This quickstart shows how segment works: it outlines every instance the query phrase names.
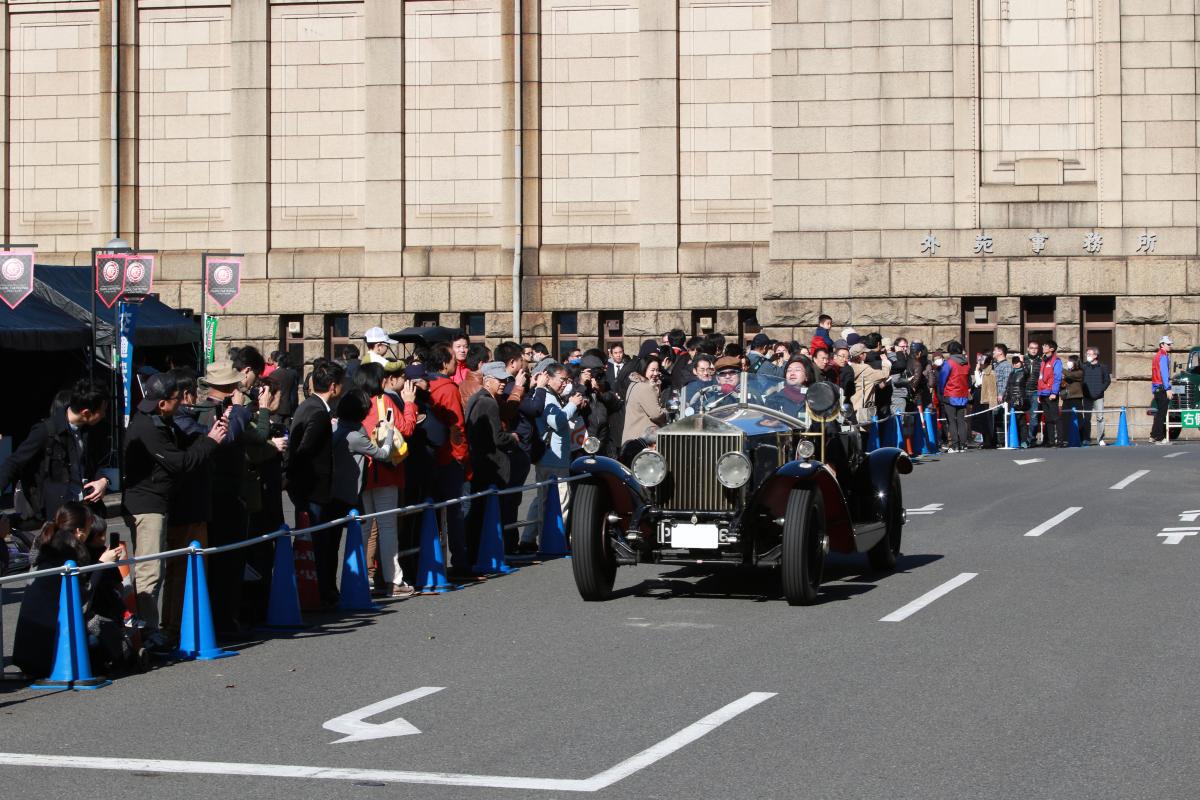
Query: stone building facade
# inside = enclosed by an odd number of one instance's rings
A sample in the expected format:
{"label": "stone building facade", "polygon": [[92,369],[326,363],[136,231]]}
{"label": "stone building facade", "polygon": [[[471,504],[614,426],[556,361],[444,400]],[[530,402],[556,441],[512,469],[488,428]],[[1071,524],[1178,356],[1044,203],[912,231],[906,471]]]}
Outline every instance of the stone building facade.
{"label": "stone building facade", "polygon": [[933,344],[960,337],[972,348],[1052,334],[1067,352],[1097,343],[1116,368],[1115,402],[1143,403],[1151,350],[1164,332],[1183,346],[1198,342],[1200,276],[1198,243],[1197,10],[1192,0],[329,0],[10,0],[0,5],[8,70],[2,202],[6,241],[38,243],[41,262],[83,264],[115,232],[162,256],[156,288],[167,302],[198,309],[201,251],[246,253],[243,293],[222,315],[220,337],[317,356],[377,325],[451,324],[490,340],[513,336],[513,250],[521,214],[521,337],[587,346],[619,336],[635,340],[673,327],[746,334],[756,324],[781,337],[807,339],[820,312],[863,329],[899,330]]}

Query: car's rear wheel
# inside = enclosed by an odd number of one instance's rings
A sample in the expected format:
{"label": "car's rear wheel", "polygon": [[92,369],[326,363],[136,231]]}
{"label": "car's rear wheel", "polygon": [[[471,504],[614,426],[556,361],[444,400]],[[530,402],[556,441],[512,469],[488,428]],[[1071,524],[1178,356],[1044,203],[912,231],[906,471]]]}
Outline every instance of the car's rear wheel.
{"label": "car's rear wheel", "polygon": [[607,513],[601,489],[596,484],[584,482],[575,486],[570,518],[571,526],[572,568],[578,591],[584,601],[601,601],[610,598],[615,579],[616,563],[607,540]]}
{"label": "car's rear wheel", "polygon": [[784,595],[790,605],[808,605],[816,601],[820,586],[825,554],[824,514],[823,503],[819,491],[809,488],[800,488],[791,490],[784,517],[781,553],[781,575]]}
{"label": "car's rear wheel", "polygon": [[892,479],[884,515],[886,530],[884,537],[867,551],[870,568],[877,571],[893,571],[900,553],[904,515],[904,509],[899,476],[894,473]]}

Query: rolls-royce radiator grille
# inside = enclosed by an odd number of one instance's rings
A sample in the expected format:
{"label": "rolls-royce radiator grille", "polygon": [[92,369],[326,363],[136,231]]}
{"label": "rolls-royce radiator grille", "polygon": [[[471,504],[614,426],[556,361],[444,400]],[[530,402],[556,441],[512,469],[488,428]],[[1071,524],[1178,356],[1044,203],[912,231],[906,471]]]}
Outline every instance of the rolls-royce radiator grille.
{"label": "rolls-royce radiator grille", "polygon": [[741,451],[743,438],[736,434],[668,434],[659,432],[656,441],[657,449],[663,457],[669,470],[664,501],[661,506],[667,510],[724,511],[736,509],[736,496],[721,485],[717,477],[717,462],[722,455],[731,451]]}

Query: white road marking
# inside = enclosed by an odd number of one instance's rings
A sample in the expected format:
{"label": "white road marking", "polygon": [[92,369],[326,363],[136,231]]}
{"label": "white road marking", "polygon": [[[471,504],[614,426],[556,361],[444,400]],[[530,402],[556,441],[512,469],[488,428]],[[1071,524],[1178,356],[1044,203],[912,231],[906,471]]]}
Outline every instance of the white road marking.
{"label": "white road marking", "polygon": [[1173,458],[1185,455],[1188,451],[1178,451],[1173,453],[1162,456],[1165,458]]}
{"label": "white road marking", "polygon": [[371,723],[364,721],[368,718],[405,704],[441,691],[445,687],[422,687],[366,706],[323,723],[323,728],[338,733],[346,734],[343,738],[336,740],[331,744],[345,743],[418,734],[422,732],[402,717],[398,717],[390,721],[381,723]]}
{"label": "white road marking", "polygon": [[1018,465],[1025,465],[1044,462],[1045,459],[1041,458],[1034,458],[1030,459],[1024,459],[1022,460],[1014,459],[1014,463]]}
{"label": "white road marking", "polygon": [[1122,490],[1135,481],[1149,473],[1151,470],[1139,470],[1124,479],[1110,487],[1111,490]]}
{"label": "white road marking", "polygon": [[1069,518],[1081,510],[1083,507],[1070,507],[1046,521],[1024,534],[1027,537],[1037,537]]}
{"label": "white road marking", "polygon": [[1181,522],[1193,522],[1200,518],[1200,510],[1190,510],[1179,513]]}
{"label": "white road marking", "polygon": [[927,606],[937,599],[973,579],[978,573],[963,573],[937,587],[897,610],[879,620],[886,622],[898,622],[903,620]]}
{"label": "white road marking", "polygon": [[133,771],[211,775],[223,775],[418,784],[570,792],[595,792],[606,788],[650,766],[705,736],[749,709],[777,695],[769,692],[752,692],[695,722],[668,738],[602,772],[586,779],[557,779],[388,770],[321,767],[290,765],[125,758],[106,758],[18,753],[0,753],[0,765],[59,769],[70,768],[126,772]]}
{"label": "white road marking", "polygon": [[1185,537],[1200,535],[1200,527],[1167,527],[1157,534],[1158,537],[1163,537],[1163,544],[1171,544],[1176,545],[1181,543]]}
{"label": "white road marking", "polygon": [[919,508],[906,509],[906,513],[909,515],[932,515],[944,509],[944,504],[938,503],[931,503]]}

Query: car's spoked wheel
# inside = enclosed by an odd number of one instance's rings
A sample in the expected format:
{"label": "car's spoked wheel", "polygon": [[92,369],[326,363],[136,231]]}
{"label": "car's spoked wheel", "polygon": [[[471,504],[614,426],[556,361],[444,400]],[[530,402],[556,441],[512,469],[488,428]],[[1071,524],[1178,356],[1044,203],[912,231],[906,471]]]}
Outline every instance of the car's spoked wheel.
{"label": "car's spoked wheel", "polygon": [[874,571],[893,571],[900,553],[904,510],[899,475],[893,474],[884,515],[886,530],[884,537],[868,550],[868,563]]}
{"label": "car's spoked wheel", "polygon": [[781,554],[781,573],[784,596],[791,605],[806,605],[815,602],[819,592],[826,548],[824,529],[824,516],[823,501],[818,490],[800,488],[791,490],[784,518]]}
{"label": "car's spoked wheel", "polygon": [[615,578],[616,563],[606,539],[607,535],[606,509],[603,502],[603,493],[596,484],[584,482],[576,486],[572,500],[571,525],[572,567],[578,591],[585,601],[602,601],[610,597]]}

